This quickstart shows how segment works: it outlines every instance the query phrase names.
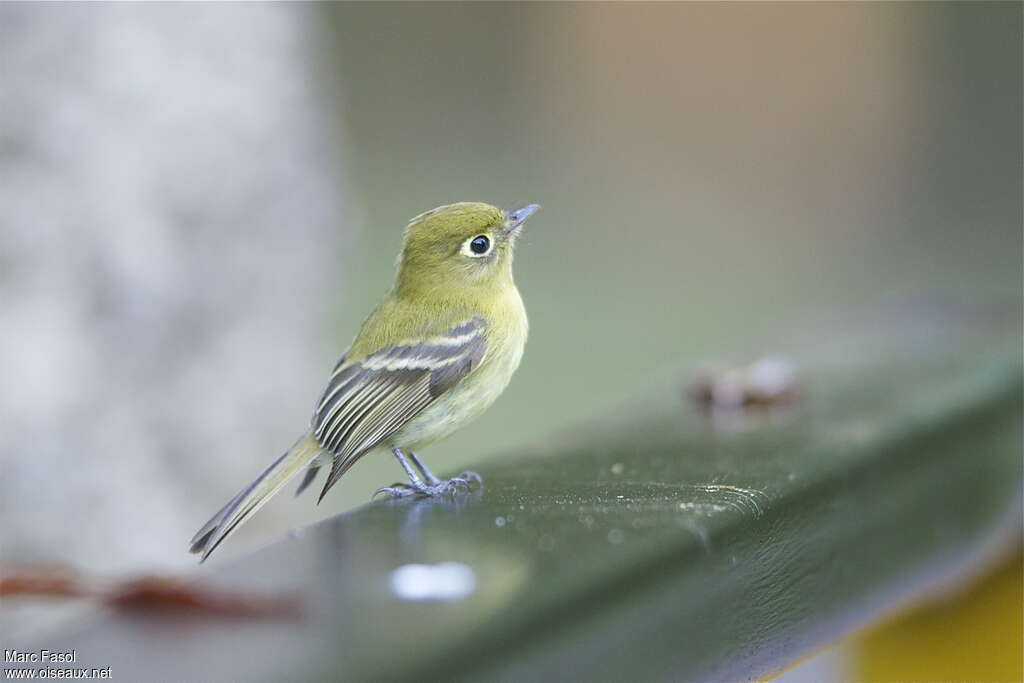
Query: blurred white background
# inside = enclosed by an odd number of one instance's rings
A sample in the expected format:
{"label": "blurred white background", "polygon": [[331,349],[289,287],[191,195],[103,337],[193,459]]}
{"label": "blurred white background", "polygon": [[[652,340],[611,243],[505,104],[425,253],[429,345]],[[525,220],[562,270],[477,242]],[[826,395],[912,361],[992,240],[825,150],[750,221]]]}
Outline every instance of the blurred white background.
{"label": "blurred white background", "polygon": [[0,382],[0,467],[5,485],[0,501],[2,558],[22,562],[69,562],[99,569],[182,564],[194,528],[305,429],[312,393],[331,366],[336,349],[325,345],[350,223],[340,211],[345,194],[330,107],[313,83],[315,56],[308,38],[317,15],[300,5],[132,5],[5,5],[0,6]]}

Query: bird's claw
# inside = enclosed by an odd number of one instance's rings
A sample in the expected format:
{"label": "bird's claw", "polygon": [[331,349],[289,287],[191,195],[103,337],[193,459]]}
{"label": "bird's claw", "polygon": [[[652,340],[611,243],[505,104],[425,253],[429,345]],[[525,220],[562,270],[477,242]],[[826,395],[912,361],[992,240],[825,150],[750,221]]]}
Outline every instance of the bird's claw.
{"label": "bird's claw", "polygon": [[387,493],[393,498],[398,498],[411,495],[417,492],[410,485],[402,482],[397,482],[388,487],[383,487],[376,490],[371,497],[371,500],[382,493]]}
{"label": "bird's claw", "polygon": [[472,491],[474,483],[478,485],[482,482],[480,476],[472,472],[466,472],[461,475],[445,481],[439,480],[435,485],[423,482],[395,483],[388,487],[383,487],[374,492],[372,498],[383,493],[389,494],[393,498],[402,498],[415,496],[422,497],[454,496],[463,492],[468,493]]}

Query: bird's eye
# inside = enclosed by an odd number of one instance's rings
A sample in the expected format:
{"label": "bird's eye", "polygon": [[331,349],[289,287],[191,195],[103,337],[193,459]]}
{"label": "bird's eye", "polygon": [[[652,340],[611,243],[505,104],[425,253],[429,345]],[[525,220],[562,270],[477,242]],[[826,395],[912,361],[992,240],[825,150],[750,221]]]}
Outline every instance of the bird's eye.
{"label": "bird's eye", "polygon": [[491,251],[492,245],[490,238],[485,235],[478,235],[468,240],[463,246],[462,252],[466,255],[472,257],[480,257],[485,256]]}

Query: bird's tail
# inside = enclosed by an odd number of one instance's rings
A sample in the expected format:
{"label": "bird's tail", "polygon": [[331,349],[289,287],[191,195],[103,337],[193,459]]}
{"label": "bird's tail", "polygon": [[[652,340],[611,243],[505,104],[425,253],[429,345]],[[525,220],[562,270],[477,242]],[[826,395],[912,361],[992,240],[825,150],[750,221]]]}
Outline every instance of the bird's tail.
{"label": "bird's tail", "polygon": [[308,464],[321,453],[322,448],[310,432],[306,432],[291,448],[273,463],[257,478],[233,498],[205,524],[199,530],[191,541],[190,553],[202,553],[201,562],[205,560],[235,529],[259,509],[271,497],[300,469]]}

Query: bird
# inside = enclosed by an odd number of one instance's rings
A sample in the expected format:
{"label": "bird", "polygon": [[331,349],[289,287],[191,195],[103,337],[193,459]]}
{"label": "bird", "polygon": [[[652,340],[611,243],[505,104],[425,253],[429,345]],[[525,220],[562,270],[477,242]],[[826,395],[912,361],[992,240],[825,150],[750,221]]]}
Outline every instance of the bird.
{"label": "bird", "polygon": [[533,203],[509,211],[481,202],[462,202],[438,207],[412,218],[407,225],[393,285],[365,321],[335,367],[314,408],[308,429],[292,446],[203,525],[191,540],[189,552],[201,555],[201,563],[296,474],[306,468],[296,496],[312,484],[321,470],[329,468],[318,503],[346,472],[366,454],[390,451],[409,479],[377,490],[373,496],[383,493],[396,498],[442,496],[482,482],[473,471],[445,481],[435,476],[414,452],[447,437],[483,413],[506,388],[521,361],[528,333],[528,321],[523,301],[513,278],[513,253],[524,222],[541,208]]}

